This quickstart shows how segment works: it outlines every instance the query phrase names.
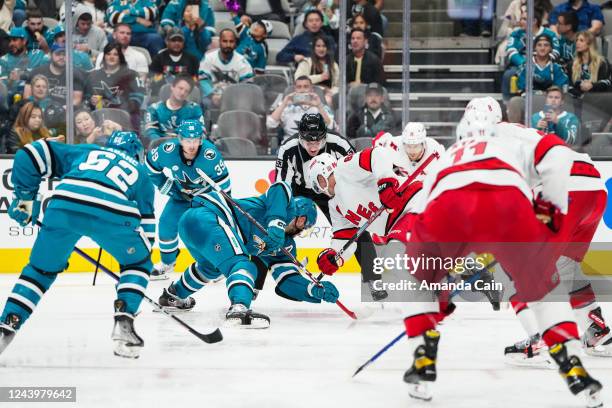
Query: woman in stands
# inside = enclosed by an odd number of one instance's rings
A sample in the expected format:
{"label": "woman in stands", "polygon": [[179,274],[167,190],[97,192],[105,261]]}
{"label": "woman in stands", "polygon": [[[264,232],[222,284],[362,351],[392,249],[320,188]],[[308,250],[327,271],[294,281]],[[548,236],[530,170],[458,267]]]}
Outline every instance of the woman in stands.
{"label": "woman in stands", "polygon": [[144,90],[141,85],[136,72],[128,68],[127,64],[120,45],[117,43],[111,43],[104,46],[102,65],[101,69],[90,71],[88,77],[86,95],[92,109],[113,108],[125,110],[130,113],[133,128],[138,131],[140,123],[140,108],[143,102],[144,96]]}
{"label": "woman in stands", "polygon": [[111,133],[115,130],[121,131],[122,129],[121,125],[113,121],[107,119],[103,121],[101,126],[97,126],[93,117],[89,110],[81,110],[75,113],[75,117],[76,143],[84,143],[105,145],[107,140]]}
{"label": "woman in stands", "polygon": [[45,125],[43,119],[43,112],[40,106],[34,102],[27,102],[20,109],[16,120],[13,127],[10,132],[7,139],[7,153],[12,154],[16,153],[19,149],[32,142],[41,139],[60,141],[64,141],[64,136],[53,137],[50,131]]}
{"label": "woman in stands", "polygon": [[334,61],[325,38],[321,36],[316,36],[312,43],[311,57],[307,57],[298,64],[295,74],[295,79],[304,76],[308,76],[313,84],[322,87],[325,91],[325,98],[328,106],[332,106],[332,98],[334,94],[338,92],[339,70],[338,64]]}
{"label": "woman in stands", "polygon": [[571,87],[569,91],[576,97],[588,92],[607,92],[612,91],[612,87],[610,77],[610,66],[608,62],[596,49],[595,37],[588,31],[584,31],[577,34],[576,41],[576,55],[573,62],[569,68],[569,75]]}

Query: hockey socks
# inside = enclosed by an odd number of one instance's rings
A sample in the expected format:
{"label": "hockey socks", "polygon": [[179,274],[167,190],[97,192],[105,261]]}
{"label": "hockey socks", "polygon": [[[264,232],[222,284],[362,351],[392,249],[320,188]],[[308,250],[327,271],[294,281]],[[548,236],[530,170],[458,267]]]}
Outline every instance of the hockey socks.
{"label": "hockey socks", "polygon": [[122,266],[119,281],[117,285],[117,298],[125,303],[125,312],[132,314],[136,313],[145,294],[149,279],[149,272],[152,265],[150,259],[147,258],[147,261],[142,264],[134,265]]}
{"label": "hockey socks", "polygon": [[241,304],[249,308],[253,298],[255,282],[255,278],[257,275],[257,270],[255,264],[249,261],[242,260],[234,264],[226,280],[226,284],[228,295],[232,305],[237,304]]}
{"label": "hockey socks", "polygon": [[197,263],[192,263],[185,271],[178,280],[175,281],[171,286],[174,291],[174,294],[181,299],[187,299],[188,297],[201,289],[215,277],[210,276],[206,276],[205,272],[201,272],[197,267]]}

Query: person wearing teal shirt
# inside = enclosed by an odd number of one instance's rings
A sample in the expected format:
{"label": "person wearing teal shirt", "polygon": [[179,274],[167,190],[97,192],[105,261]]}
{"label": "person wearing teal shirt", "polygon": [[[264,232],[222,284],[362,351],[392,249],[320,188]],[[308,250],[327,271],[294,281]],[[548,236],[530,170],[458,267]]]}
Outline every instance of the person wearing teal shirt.
{"label": "person wearing teal shirt", "polygon": [[532,116],[531,123],[532,127],[547,133],[551,133],[557,135],[569,145],[581,146],[582,142],[580,131],[580,123],[577,117],[572,113],[562,110],[564,95],[562,89],[556,86],[552,86],[546,92],[546,103],[543,110],[536,113]]}

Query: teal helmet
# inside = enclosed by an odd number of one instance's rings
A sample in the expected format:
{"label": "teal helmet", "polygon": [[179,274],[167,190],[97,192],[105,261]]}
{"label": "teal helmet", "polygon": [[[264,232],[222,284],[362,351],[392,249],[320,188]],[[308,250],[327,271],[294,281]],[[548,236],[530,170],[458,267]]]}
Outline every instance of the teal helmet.
{"label": "teal helmet", "polygon": [[200,121],[191,119],[182,121],[177,130],[179,140],[184,139],[202,139],[206,138],[206,130]]}
{"label": "teal helmet", "polygon": [[106,143],[106,147],[108,147],[124,151],[141,162],[144,155],[144,147],[137,134],[131,131],[121,131],[115,130],[110,136]]}
{"label": "teal helmet", "polygon": [[311,199],[303,197],[294,197],[295,207],[295,217],[306,216],[306,221],[303,229],[308,229],[312,227],[316,224],[317,216],[317,209],[314,203]]}

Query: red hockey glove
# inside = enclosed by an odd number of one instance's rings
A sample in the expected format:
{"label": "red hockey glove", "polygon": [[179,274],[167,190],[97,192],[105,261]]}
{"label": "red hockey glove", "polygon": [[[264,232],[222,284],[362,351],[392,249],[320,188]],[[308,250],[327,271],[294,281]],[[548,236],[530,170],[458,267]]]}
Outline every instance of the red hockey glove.
{"label": "red hockey glove", "polygon": [[320,271],[326,275],[333,275],[339,268],[343,264],[343,260],[341,257],[336,261],[337,252],[331,248],[327,248],[318,255],[317,262]]}
{"label": "red hockey glove", "polygon": [[390,209],[398,208],[400,205],[402,200],[398,190],[399,186],[398,180],[394,178],[389,177],[387,178],[383,178],[378,181],[378,186],[379,198],[383,206]]}
{"label": "red hockey glove", "polygon": [[563,215],[559,209],[555,205],[548,201],[543,199],[541,193],[534,201],[534,209],[536,216],[536,218],[548,226],[555,233],[559,231],[561,226]]}

